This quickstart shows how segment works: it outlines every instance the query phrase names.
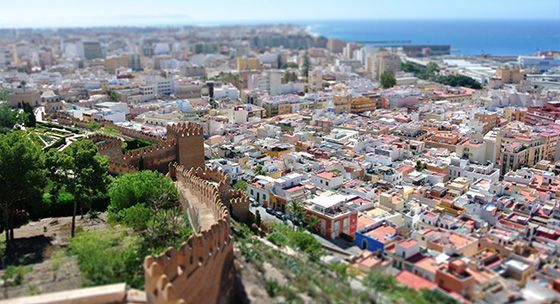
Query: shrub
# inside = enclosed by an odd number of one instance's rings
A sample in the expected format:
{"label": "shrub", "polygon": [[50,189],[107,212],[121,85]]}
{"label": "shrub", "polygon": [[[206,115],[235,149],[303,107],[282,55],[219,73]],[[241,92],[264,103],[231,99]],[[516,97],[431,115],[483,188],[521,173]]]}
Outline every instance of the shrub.
{"label": "shrub", "polygon": [[101,231],[87,231],[79,233],[76,237],[71,240],[70,247],[71,252],[76,255],[79,267],[86,280],[85,285],[90,286],[117,283],[125,281],[132,286],[140,287],[143,283],[143,274],[141,267],[141,262],[144,257],[138,249],[137,238],[113,231],[109,230]]}
{"label": "shrub", "polygon": [[31,271],[31,267],[19,266],[15,266],[11,265],[6,268],[2,276],[2,279],[4,283],[4,287],[18,286],[22,284],[24,279],[25,275]]}
{"label": "shrub", "polygon": [[115,179],[109,187],[109,196],[110,200],[109,211],[114,216],[119,217],[119,211],[126,209],[139,204],[142,204],[148,207],[150,202],[163,195],[167,195],[171,204],[178,205],[177,191],[171,180],[157,172],[147,170],[130,174],[125,174]]}
{"label": "shrub", "polygon": [[268,236],[268,239],[275,244],[279,246],[288,246],[302,251],[309,255],[312,260],[318,260],[324,253],[320,242],[314,238],[311,234],[299,229],[294,230],[284,224],[275,223],[271,225],[271,231]]}
{"label": "shrub", "polygon": [[152,216],[152,211],[143,205],[139,204],[123,210],[119,211],[119,218],[121,218],[122,223],[136,231],[141,231],[146,229],[148,222]]}

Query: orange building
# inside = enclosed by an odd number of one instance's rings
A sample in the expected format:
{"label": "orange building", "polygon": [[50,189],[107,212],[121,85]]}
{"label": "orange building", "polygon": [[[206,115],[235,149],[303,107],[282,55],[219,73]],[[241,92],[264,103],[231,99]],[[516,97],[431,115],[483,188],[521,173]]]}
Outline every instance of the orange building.
{"label": "orange building", "polygon": [[441,288],[448,292],[456,293],[468,298],[472,296],[475,283],[474,277],[469,274],[467,270],[467,265],[461,260],[457,259],[457,260],[450,261],[447,265],[442,265],[436,272],[436,284]]}
{"label": "orange building", "polygon": [[352,99],[351,104],[351,113],[360,113],[368,111],[375,111],[376,107],[376,100],[365,96],[360,96],[362,97],[357,97]]}

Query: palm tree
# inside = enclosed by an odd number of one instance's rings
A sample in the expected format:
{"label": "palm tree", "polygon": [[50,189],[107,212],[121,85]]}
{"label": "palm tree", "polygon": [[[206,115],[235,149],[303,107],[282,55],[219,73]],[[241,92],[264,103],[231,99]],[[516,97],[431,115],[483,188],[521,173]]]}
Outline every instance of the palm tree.
{"label": "palm tree", "polygon": [[254,171],[255,175],[266,175],[266,171],[265,173],[263,166],[259,164],[254,167]]}
{"label": "palm tree", "polygon": [[301,201],[295,200],[290,203],[289,207],[289,211],[292,216],[293,219],[298,226],[302,224],[305,216],[305,209],[304,205]]}
{"label": "palm tree", "polygon": [[313,215],[309,217],[308,217],[306,221],[306,228],[314,232],[316,231],[316,228],[319,223],[319,219],[317,216]]}

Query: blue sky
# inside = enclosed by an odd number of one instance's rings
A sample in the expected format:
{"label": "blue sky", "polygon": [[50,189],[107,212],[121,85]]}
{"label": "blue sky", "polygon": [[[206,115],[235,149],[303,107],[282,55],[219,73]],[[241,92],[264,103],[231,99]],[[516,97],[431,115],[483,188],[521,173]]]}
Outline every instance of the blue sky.
{"label": "blue sky", "polygon": [[274,22],[305,20],[362,19],[551,19],[560,20],[560,0],[273,0],[105,0],[1,0],[0,9],[0,27],[44,27],[123,25],[157,25],[244,23],[269,21]]}

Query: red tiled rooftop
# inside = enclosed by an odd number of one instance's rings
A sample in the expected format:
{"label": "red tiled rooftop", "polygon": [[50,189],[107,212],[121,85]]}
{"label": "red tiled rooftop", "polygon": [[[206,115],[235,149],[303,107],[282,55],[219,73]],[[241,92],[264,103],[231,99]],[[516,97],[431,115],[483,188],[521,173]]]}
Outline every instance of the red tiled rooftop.
{"label": "red tiled rooftop", "polygon": [[383,243],[390,240],[389,238],[396,234],[397,232],[395,228],[391,226],[386,225],[382,225],[366,233],[366,235],[370,236],[380,242]]}
{"label": "red tiled rooftop", "polygon": [[358,216],[357,225],[357,229],[359,230],[374,224],[375,222],[372,220],[366,217],[362,216]]}
{"label": "red tiled rooftop", "polygon": [[419,292],[421,289],[425,289],[432,290],[438,286],[434,283],[406,270],[402,270],[396,277],[396,280],[401,283]]}
{"label": "red tiled rooftop", "polygon": [[298,185],[285,189],[287,192],[294,192],[302,189],[304,188],[300,185]]}
{"label": "red tiled rooftop", "polygon": [[327,179],[331,179],[337,176],[337,175],[332,172],[324,171],[326,172],[322,172],[318,174],[317,175],[322,178]]}
{"label": "red tiled rooftop", "polygon": [[417,244],[417,241],[413,239],[408,239],[404,241],[399,243],[399,246],[406,248],[408,248],[412,246]]}

